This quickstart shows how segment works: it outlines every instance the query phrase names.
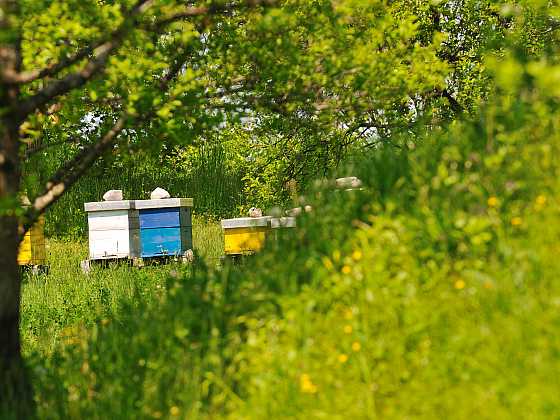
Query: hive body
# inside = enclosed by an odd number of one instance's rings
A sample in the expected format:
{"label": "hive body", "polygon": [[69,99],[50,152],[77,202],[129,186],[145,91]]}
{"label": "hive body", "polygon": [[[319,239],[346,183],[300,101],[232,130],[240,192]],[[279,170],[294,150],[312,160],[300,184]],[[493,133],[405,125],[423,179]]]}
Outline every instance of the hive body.
{"label": "hive body", "polygon": [[168,199],[138,200],[134,203],[139,214],[140,232],[140,257],[147,258],[169,256],[177,256],[184,255],[187,250],[192,249],[192,210],[193,200],[188,198],[170,198]]}
{"label": "hive body", "polygon": [[44,218],[42,215],[37,222],[25,235],[20,245],[18,255],[18,264],[24,266],[22,265],[42,266],[46,264],[46,256],[44,232]]}
{"label": "hive body", "polygon": [[89,246],[89,259],[94,260],[125,258],[134,258],[139,256],[140,252],[139,222],[138,213],[134,206],[134,201],[126,200],[122,201],[116,201],[85,203],[85,209],[88,214]]}
{"label": "hive body", "polygon": [[270,231],[270,217],[258,217],[254,218],[242,218],[222,220],[222,226],[224,233],[224,249],[226,255],[237,255],[250,254],[259,251],[264,245],[267,233]]}

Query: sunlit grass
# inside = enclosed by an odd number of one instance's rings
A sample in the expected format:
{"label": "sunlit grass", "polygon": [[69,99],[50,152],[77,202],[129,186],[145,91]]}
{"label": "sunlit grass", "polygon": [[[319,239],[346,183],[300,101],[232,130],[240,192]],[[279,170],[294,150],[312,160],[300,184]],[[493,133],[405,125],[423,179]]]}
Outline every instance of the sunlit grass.
{"label": "sunlit grass", "polygon": [[[47,250],[49,271],[47,275],[26,275],[23,287],[22,306],[22,329],[24,352],[38,350],[49,354],[58,341],[60,331],[73,323],[90,324],[102,318],[118,315],[122,302],[132,299],[136,293],[150,295],[162,287],[170,271],[175,269],[179,263],[156,265],[148,265],[140,269],[132,266],[127,261],[120,263],[112,262],[108,266],[93,264],[90,274],[83,274],[79,263],[88,257],[87,241],[63,240],[52,239],[47,241]],[[215,222],[207,222],[200,218],[194,218],[193,227],[193,241],[197,257],[203,258],[210,264],[216,264],[223,249],[223,239],[220,225]]]}

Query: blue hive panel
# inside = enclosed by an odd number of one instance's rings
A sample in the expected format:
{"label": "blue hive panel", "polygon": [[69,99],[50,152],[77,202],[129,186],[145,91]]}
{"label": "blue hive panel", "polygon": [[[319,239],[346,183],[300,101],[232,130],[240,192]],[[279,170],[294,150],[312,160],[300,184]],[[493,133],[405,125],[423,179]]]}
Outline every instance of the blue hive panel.
{"label": "blue hive panel", "polygon": [[155,208],[153,209],[143,209],[139,211],[140,225],[141,229],[155,228],[176,227],[180,226],[180,208]]}
{"label": "blue hive panel", "polygon": [[179,255],[183,253],[181,236],[182,236],[181,228],[175,227],[171,228],[162,228],[142,229],[141,234],[141,253],[142,257],[150,257],[170,255]]}

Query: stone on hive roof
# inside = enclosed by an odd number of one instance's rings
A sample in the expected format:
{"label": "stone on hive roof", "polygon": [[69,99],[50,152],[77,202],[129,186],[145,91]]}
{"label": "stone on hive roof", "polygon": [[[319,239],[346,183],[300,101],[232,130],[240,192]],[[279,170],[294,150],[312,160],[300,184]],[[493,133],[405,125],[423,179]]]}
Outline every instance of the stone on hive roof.
{"label": "stone on hive roof", "polygon": [[151,199],[167,199],[171,197],[169,193],[169,192],[162,188],[158,187],[157,188],[153,190],[150,196]]}
{"label": "stone on hive roof", "polygon": [[106,201],[122,201],[123,199],[123,195],[122,190],[108,190],[103,196],[103,200]]}

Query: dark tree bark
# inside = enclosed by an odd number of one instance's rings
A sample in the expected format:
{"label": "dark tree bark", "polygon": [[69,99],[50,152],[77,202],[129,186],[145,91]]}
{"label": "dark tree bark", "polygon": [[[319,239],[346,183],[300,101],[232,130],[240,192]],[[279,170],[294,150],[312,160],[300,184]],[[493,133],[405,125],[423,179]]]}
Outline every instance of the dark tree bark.
{"label": "dark tree bark", "polygon": [[[30,418],[33,412],[31,386],[25,370],[21,354],[19,331],[21,275],[17,262],[17,256],[19,243],[18,222],[14,209],[20,184],[19,139],[20,118],[14,113],[19,95],[18,85],[0,81],[0,382],[0,416],[12,415],[17,418]],[[0,29],[4,43],[0,45],[0,68],[3,73],[18,74],[21,64],[20,43],[20,35],[16,28],[10,27],[9,18],[18,14],[18,5],[16,0],[0,0],[0,9],[2,13],[0,20]]]}

